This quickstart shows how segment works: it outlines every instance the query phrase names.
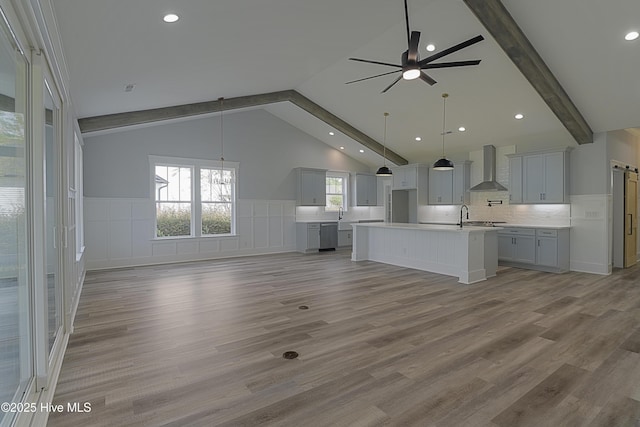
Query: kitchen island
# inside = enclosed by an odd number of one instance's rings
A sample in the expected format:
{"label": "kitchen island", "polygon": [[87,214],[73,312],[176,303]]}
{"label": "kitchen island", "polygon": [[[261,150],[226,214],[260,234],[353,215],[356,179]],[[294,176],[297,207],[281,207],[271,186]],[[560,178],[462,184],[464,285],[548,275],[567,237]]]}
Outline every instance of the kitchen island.
{"label": "kitchen island", "polygon": [[497,232],[502,229],[498,227],[464,226],[416,224],[397,223],[365,223],[361,224],[353,224],[353,242],[352,261],[368,260],[458,277],[460,283],[469,284],[481,281],[496,275],[498,260],[498,245]]}

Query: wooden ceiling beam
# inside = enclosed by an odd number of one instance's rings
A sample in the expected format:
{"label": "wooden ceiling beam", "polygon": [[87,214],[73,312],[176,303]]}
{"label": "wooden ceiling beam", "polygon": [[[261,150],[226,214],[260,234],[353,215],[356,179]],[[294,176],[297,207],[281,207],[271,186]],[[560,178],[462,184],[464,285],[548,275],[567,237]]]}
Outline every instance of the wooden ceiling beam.
{"label": "wooden ceiling beam", "polygon": [[[377,141],[304,96],[295,90],[282,91],[224,99],[224,111],[258,106],[282,102],[290,102],[307,112],[371,150],[382,156],[384,151],[384,146]],[[127,112],[83,118],[78,120],[80,128],[83,134],[110,130],[133,126],[220,112],[220,101],[211,101],[151,109]],[[398,154],[386,147],[386,159],[397,165],[405,165],[409,162]]]}
{"label": "wooden ceiling beam", "polygon": [[481,23],[489,32],[504,51],[574,138],[578,144],[593,143],[593,131],[552,72],[548,67],[500,0],[463,0]]}

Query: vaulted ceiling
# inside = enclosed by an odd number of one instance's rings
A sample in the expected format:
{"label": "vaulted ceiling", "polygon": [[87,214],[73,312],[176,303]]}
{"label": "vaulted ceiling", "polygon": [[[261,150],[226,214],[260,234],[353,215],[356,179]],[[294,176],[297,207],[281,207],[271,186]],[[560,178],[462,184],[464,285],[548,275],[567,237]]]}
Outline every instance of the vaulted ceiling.
{"label": "vaulted ceiling", "polygon": [[[378,142],[383,142],[383,112],[389,112],[387,147],[411,162],[431,162],[442,150],[443,91],[451,94],[447,100],[446,151],[452,157],[488,144],[576,145],[576,141],[463,0],[409,0],[410,28],[421,32],[420,57],[427,57],[426,43],[434,43],[437,52],[481,33],[485,40],[446,57],[450,61],[481,59],[479,66],[428,70],[437,83],[433,87],[419,80],[401,81],[385,94],[379,92],[395,79],[395,74],[346,85],[348,81],[393,70],[388,67],[349,61],[349,56],[398,63],[407,43],[402,0],[271,0],[267,2],[258,0],[151,0],[90,2],[83,0],[53,0],[70,76],[70,89],[77,115],[82,118],[266,93],[293,90]],[[625,33],[640,29],[640,3],[636,0],[562,0],[502,0],[507,9],[594,132],[640,127],[637,105],[640,100],[640,40],[624,41]],[[375,167],[381,158],[369,150],[359,154],[360,144],[289,101],[259,106],[334,147],[344,146],[346,153]],[[161,18],[170,11],[181,16],[174,24],[164,23]],[[522,120],[513,119],[516,112],[525,115]],[[136,85],[131,92],[124,91],[128,84]]]}

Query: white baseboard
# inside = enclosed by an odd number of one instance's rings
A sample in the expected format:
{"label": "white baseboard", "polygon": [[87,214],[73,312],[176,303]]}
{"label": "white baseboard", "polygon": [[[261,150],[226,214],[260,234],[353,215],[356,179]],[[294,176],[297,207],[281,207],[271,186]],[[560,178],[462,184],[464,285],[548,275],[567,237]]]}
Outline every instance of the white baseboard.
{"label": "white baseboard", "polygon": [[91,271],[118,268],[177,263],[196,261],[202,261],[249,256],[265,255],[279,253],[295,252],[295,245],[277,248],[261,249],[249,249],[222,253],[218,252],[214,253],[200,253],[196,254],[168,255],[149,257],[127,258],[123,259],[103,260],[87,261],[86,266],[86,271]]}
{"label": "white baseboard", "polygon": [[592,263],[575,261],[570,261],[570,271],[596,274],[605,275],[609,275],[612,273],[612,269],[610,265]]}

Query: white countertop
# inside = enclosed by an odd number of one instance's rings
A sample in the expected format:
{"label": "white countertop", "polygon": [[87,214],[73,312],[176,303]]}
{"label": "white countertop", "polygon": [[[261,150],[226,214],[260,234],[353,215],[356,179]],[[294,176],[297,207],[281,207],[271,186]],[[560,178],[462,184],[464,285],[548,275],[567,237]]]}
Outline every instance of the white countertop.
{"label": "white countertop", "polygon": [[353,223],[352,226],[357,227],[395,228],[398,229],[408,229],[428,231],[447,231],[460,233],[461,232],[468,232],[466,233],[476,232],[499,231],[501,227],[466,226],[462,228],[456,225],[438,224],[425,224],[403,223],[381,223]]}
{"label": "white countertop", "polygon": [[[525,228],[546,229],[568,229],[572,227],[568,225],[537,225],[533,224],[511,223],[501,223],[496,223],[495,227]],[[456,225],[454,222],[438,221],[424,221],[425,225]],[[490,220],[486,222],[491,222]]]}
{"label": "white countertop", "polygon": [[545,229],[569,229],[572,227],[567,225],[566,226],[556,225],[540,225],[526,224],[504,223],[505,224],[500,224],[501,227],[520,228],[524,228]]}

